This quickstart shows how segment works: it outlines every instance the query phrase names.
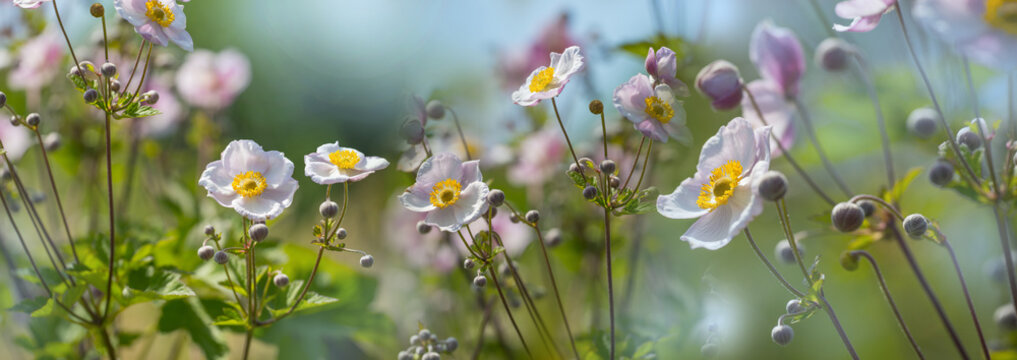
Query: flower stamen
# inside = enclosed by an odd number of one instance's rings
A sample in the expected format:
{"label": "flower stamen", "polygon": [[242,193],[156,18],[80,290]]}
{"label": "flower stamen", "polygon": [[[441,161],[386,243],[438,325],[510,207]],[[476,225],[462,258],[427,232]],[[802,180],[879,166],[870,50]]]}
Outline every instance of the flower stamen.
{"label": "flower stamen", "polygon": [[146,9],[145,15],[152,21],[163,27],[169,27],[175,19],[175,16],[170,6],[162,3],[158,0],[148,0],[145,5]]}
{"label": "flower stamen", "polygon": [[1011,34],[1017,35],[1017,0],[987,0],[985,5],[986,9],[984,15],[985,21],[990,25],[996,28],[1007,32]]}
{"label": "flower stamen", "polygon": [[350,150],[338,150],[329,154],[329,161],[340,169],[351,169],[355,167],[360,161],[360,156],[356,151]]}
{"label": "flower stamen", "polygon": [[440,209],[450,206],[456,203],[459,198],[461,190],[461,185],[457,180],[451,179],[447,179],[434,185],[430,197],[430,202],[436,207]]}
{"label": "flower stamen", "polygon": [[555,69],[552,67],[548,67],[534,75],[529,86],[530,92],[535,93],[540,92],[546,90],[551,83],[553,79]]}
{"label": "flower stamen", "polygon": [[245,198],[256,197],[263,193],[267,186],[266,180],[260,172],[252,171],[248,171],[245,173],[237,174],[234,178],[232,185],[233,190]]}
{"label": "flower stamen", "polygon": [[644,110],[646,114],[653,118],[662,124],[666,124],[670,122],[674,115],[674,111],[670,104],[664,101],[660,98],[656,96],[649,96],[644,99],[646,106]]}
{"label": "flower stamen", "polygon": [[712,171],[709,178],[709,182],[702,185],[701,192],[697,200],[697,204],[700,208],[705,209],[713,210],[727,202],[733,194],[734,190],[739,184],[743,170],[742,166],[738,161],[730,160]]}

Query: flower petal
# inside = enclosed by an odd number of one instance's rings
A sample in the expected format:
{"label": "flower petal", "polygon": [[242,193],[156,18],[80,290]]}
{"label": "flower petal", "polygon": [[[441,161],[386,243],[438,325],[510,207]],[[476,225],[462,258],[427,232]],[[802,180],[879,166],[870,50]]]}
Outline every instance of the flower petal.
{"label": "flower petal", "polygon": [[704,209],[698,206],[697,201],[699,195],[701,191],[701,186],[709,180],[699,177],[685,179],[671,194],[658,196],[656,206],[658,213],[666,217],[673,219],[686,219],[697,218],[709,213],[709,209]]}
{"label": "flower petal", "polygon": [[679,238],[683,241],[688,242],[692,249],[703,248],[710,250],[716,250],[726,245],[732,238],[729,232],[730,225],[734,216],[732,207],[727,206],[720,206],[713,211],[703,216],[690,226],[686,232]]}

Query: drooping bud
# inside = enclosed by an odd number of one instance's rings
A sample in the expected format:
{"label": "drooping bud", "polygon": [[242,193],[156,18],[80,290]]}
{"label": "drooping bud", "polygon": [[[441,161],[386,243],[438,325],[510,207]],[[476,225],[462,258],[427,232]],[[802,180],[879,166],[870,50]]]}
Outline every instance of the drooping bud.
{"label": "drooping bud", "polygon": [[487,283],[487,278],[482,275],[477,275],[473,280],[473,285],[478,288],[483,288],[485,287]]}
{"label": "drooping bud", "polygon": [[41,116],[37,113],[31,113],[26,116],[25,120],[28,125],[32,127],[34,127],[38,126],[41,121]]}
{"label": "drooping bud", "polygon": [[430,100],[426,105],[426,113],[429,118],[435,120],[444,118],[446,110],[444,106],[440,101],[436,100]]}
{"label": "drooping bud", "polygon": [[800,299],[792,299],[787,302],[785,309],[787,314],[796,314],[801,312],[805,310],[801,303]]}
{"label": "drooping bud", "polygon": [[757,181],[756,187],[760,196],[765,199],[771,201],[777,201],[784,197],[787,191],[787,178],[780,171],[770,170],[763,174]]}
{"label": "drooping bud", "polygon": [[112,92],[119,92],[121,88],[121,84],[118,80],[114,79],[112,80],[110,80],[110,88]]}
{"label": "drooping bud", "polygon": [[372,267],[374,263],[374,259],[372,255],[365,255],[360,258],[360,265],[364,268],[370,268]]}
{"label": "drooping bud", "polygon": [[873,215],[876,209],[876,205],[872,201],[866,200],[862,200],[855,203],[860,207],[861,207],[864,213],[866,218],[867,218]]}
{"label": "drooping bud", "polygon": [[925,140],[935,134],[938,129],[939,115],[934,109],[924,107],[922,108],[917,108],[910,113],[906,121],[907,129],[914,135]]}
{"label": "drooping bud", "polygon": [[834,226],[839,232],[852,232],[858,229],[862,224],[865,218],[864,211],[858,205],[847,202],[843,202],[836,205],[831,212],[831,219]]}
{"label": "drooping bud", "polygon": [[256,242],[259,242],[263,240],[267,237],[269,233],[269,229],[266,224],[258,223],[251,226],[249,230],[249,234],[252,240]]}
{"label": "drooping bud", "polygon": [[613,161],[608,159],[601,162],[600,167],[601,171],[608,174],[613,174],[616,169],[616,163]]}
{"label": "drooping bud", "polygon": [[540,217],[539,211],[535,210],[530,210],[525,214],[525,218],[527,222],[531,223],[535,223],[539,221]]}
{"label": "drooping bud", "polygon": [[212,258],[215,254],[215,250],[213,247],[206,245],[199,247],[197,254],[198,253],[199,258],[205,261],[206,261]]}
{"label": "drooping bud", "polygon": [[711,99],[711,106],[716,110],[729,110],[734,108],[741,104],[743,83],[738,70],[733,64],[724,60],[718,60],[709,64],[700,71],[696,78],[696,86],[698,90]]}
{"label": "drooping bud", "polygon": [[[785,239],[778,242],[775,248],[775,256],[783,262],[789,264],[796,262],[794,252],[790,245],[789,241]],[[796,243],[799,254],[803,253],[805,250],[803,245],[800,241]]]}
{"label": "drooping bud", "polygon": [[339,210],[339,205],[335,202],[330,200],[326,200],[320,204],[319,208],[319,212],[322,217],[328,219],[334,218],[338,214]]}
{"label": "drooping bud", "polygon": [[472,270],[475,266],[475,262],[471,259],[467,258],[466,260],[465,258],[463,265],[464,269],[468,270]]}
{"label": "drooping bud", "polygon": [[142,98],[145,104],[150,105],[155,105],[159,100],[159,94],[156,90],[151,90],[146,92],[142,95]]}
{"label": "drooping bud", "polygon": [[98,92],[94,89],[91,89],[91,88],[86,90],[83,94],[83,98],[85,102],[90,104],[96,102],[99,96]]}
{"label": "drooping bud", "polygon": [[817,65],[828,71],[833,72],[841,71],[847,68],[851,57],[856,53],[856,49],[850,44],[838,38],[827,38],[818,45],[815,51],[815,61]]}
{"label": "drooping bud", "polygon": [[608,180],[608,185],[612,188],[613,188],[617,189],[621,184],[621,179],[616,176],[610,176]]}
{"label": "drooping bud", "polygon": [[490,191],[487,195],[487,202],[493,207],[497,207],[501,206],[504,202],[505,198],[505,193],[501,190],[495,189]]}
{"label": "drooping bud", "polygon": [[109,77],[113,77],[117,72],[117,68],[114,64],[110,63],[107,62],[102,65],[100,69],[103,76],[108,78]]}
{"label": "drooping bud", "polygon": [[223,251],[219,251],[214,254],[214,261],[220,265],[225,264],[229,261],[229,257],[227,253]]}
{"label": "drooping bud", "polygon": [[974,151],[982,146],[982,141],[979,135],[967,127],[964,127],[959,130],[956,136],[956,141],[961,144],[965,145],[969,150]]}
{"label": "drooping bud", "polygon": [[790,326],[786,325],[776,325],[771,331],[771,337],[774,342],[779,345],[784,346],[788,344],[792,341],[794,334],[793,330]]}
{"label": "drooping bud", "polygon": [[955,171],[953,165],[947,161],[943,160],[939,160],[929,169],[929,176],[930,182],[939,187],[945,187],[953,180]]}
{"label": "drooping bud", "polygon": [[276,286],[281,288],[286,287],[289,283],[289,279],[287,275],[282,273],[280,273],[273,277],[273,282]]}
{"label": "drooping bud", "polygon": [[424,127],[420,121],[416,119],[410,119],[405,121],[400,128],[400,136],[412,145],[418,144],[422,142],[425,135]]}
{"label": "drooping bud", "polygon": [[348,235],[348,231],[344,228],[339,228],[336,232],[336,238],[340,240],[341,240],[345,239]]}
{"label": "drooping bud", "polygon": [[903,228],[908,235],[913,238],[919,238],[923,236],[928,229],[929,221],[922,214],[910,214],[903,221]]}
{"label": "drooping bud", "polygon": [[841,254],[840,258],[840,262],[843,268],[849,271],[855,271],[858,267],[858,256],[854,255],[852,251],[846,251]]}
{"label": "drooping bud", "polygon": [[588,200],[592,200],[593,199],[598,195],[598,191],[596,187],[591,185],[584,188],[583,192],[583,197]]}

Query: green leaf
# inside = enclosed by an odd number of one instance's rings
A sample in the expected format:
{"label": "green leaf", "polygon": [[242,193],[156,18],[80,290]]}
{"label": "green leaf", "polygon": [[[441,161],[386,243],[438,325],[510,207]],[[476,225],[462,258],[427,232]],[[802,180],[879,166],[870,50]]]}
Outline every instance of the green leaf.
{"label": "green leaf", "polygon": [[155,300],[170,300],[193,296],[196,294],[180,280],[181,275],[177,273],[153,268],[152,267],[132,272],[129,276],[128,282],[121,292],[120,301],[124,307],[134,304]]}
{"label": "green leaf", "polygon": [[892,204],[900,200],[904,193],[913,181],[922,171],[922,167],[916,167],[911,169],[900,179],[894,184],[892,189],[885,194],[883,199]]}
{"label": "green leaf", "polygon": [[[277,317],[289,311],[297,301],[304,286],[304,280],[297,280],[287,286],[285,295],[276,298],[270,304],[273,316]],[[338,299],[333,298],[322,295],[308,289],[306,294],[294,311],[295,312],[312,309],[338,302]]]}
{"label": "green leaf", "polygon": [[21,301],[14,306],[8,309],[10,311],[14,311],[26,313],[31,314],[45,306],[49,300],[49,298],[42,296],[33,298],[25,299]]}
{"label": "green leaf", "polygon": [[125,109],[124,108],[121,112],[113,114],[115,119],[133,118],[137,119],[160,114],[161,112],[147,105],[142,105],[140,101],[130,103]]}
{"label": "green leaf", "polygon": [[185,299],[169,300],[162,308],[162,312],[158,322],[158,330],[163,333],[167,333],[178,330],[184,330],[189,334],[192,340],[201,350],[207,359],[225,359],[229,349],[221,332],[214,326],[209,326],[213,322],[201,306],[197,298],[192,297]]}

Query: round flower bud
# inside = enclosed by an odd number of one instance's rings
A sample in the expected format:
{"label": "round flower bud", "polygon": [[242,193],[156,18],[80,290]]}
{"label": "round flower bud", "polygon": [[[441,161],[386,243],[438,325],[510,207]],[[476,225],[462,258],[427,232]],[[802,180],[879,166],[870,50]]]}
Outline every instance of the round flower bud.
{"label": "round flower bud", "polygon": [[421,143],[425,136],[425,131],[422,123],[416,119],[409,119],[402,124],[399,131],[400,136],[410,144],[413,145]]}
{"label": "round flower bud", "polygon": [[620,178],[616,177],[618,176],[611,176],[609,177],[608,182],[609,186],[616,189],[621,185]]}
{"label": "round flower bud", "polygon": [[742,81],[738,69],[732,63],[722,60],[717,60],[707,65],[697,74],[696,81],[696,88],[706,96],[711,99],[711,106],[717,110],[730,110],[740,105],[742,98]]}
{"label": "round flower bud", "polygon": [[786,194],[788,185],[788,180],[781,172],[773,170],[768,171],[758,178],[756,186],[759,195],[765,200],[774,201],[780,200]]}
{"label": "round flower bud", "polygon": [[818,45],[815,51],[815,63],[827,71],[833,72],[842,71],[848,67],[850,58],[855,52],[854,46],[838,38],[827,38]]}
{"label": "round flower bud", "polygon": [[790,326],[786,325],[776,325],[771,331],[771,337],[774,342],[779,345],[784,346],[791,342],[793,338],[794,334],[793,330]]}
{"label": "round flower bud", "polygon": [[500,207],[504,202],[505,198],[505,194],[502,190],[496,189],[492,189],[487,195],[487,201],[491,206],[496,207]]}
{"label": "round flower bud", "polygon": [[422,234],[426,234],[430,232],[432,228],[433,227],[427,224],[422,220],[418,221],[416,226],[417,228],[418,233]]}
{"label": "round flower bud", "polygon": [[419,345],[421,342],[419,335],[415,334],[410,336],[410,344],[413,345]]}
{"label": "round flower bud", "polygon": [[515,223],[519,223],[520,220],[516,214],[511,214],[510,217],[510,222]]}
{"label": "round flower bud", "polygon": [[435,352],[426,352],[421,358],[421,360],[440,360],[440,358],[441,358],[439,354]]}
{"label": "round flower bud", "polygon": [[43,140],[43,145],[47,151],[54,151],[59,149],[62,145],[61,136],[55,132],[51,132],[46,135]]}
{"label": "round flower bud", "polygon": [[922,107],[924,108],[917,108],[910,113],[906,121],[907,129],[914,135],[925,140],[935,134],[938,129],[939,115],[934,109]]}
{"label": "round flower bud", "polygon": [[473,285],[478,288],[483,288],[486,286],[487,280],[483,275],[477,275],[473,280]]}
{"label": "round flower bud", "polygon": [[223,251],[219,251],[214,254],[214,261],[219,264],[226,264],[229,260],[228,254]]}
{"label": "round flower bud", "polygon": [[929,180],[935,185],[941,187],[947,186],[954,178],[954,168],[952,164],[944,160],[939,160],[929,169]]}
{"label": "round flower bud", "polygon": [[864,211],[858,205],[847,202],[843,202],[836,205],[831,212],[831,219],[834,226],[838,231],[845,232],[852,232],[858,229],[862,224],[865,218]]}
{"label": "round flower bud", "polygon": [[90,104],[93,103],[98,100],[99,95],[97,91],[94,89],[87,89],[83,94],[83,98],[85,102]]}
{"label": "round flower bud", "polygon": [[588,200],[591,200],[595,198],[598,194],[598,189],[594,186],[591,185],[584,188],[583,193],[583,197]]}
{"label": "round flower bud", "polygon": [[273,282],[276,286],[281,288],[286,287],[289,283],[289,279],[287,275],[282,273],[280,273],[273,277]]}
{"label": "round flower bud", "polygon": [[110,63],[107,62],[102,65],[100,69],[103,76],[108,77],[113,77],[117,72],[117,68],[114,64]]}
{"label": "round flower bud", "polygon": [[98,3],[93,3],[90,7],[89,11],[92,16],[96,18],[100,18],[103,17],[104,13],[104,8],[102,4]]}
{"label": "round flower bud", "polygon": [[334,218],[338,214],[339,210],[339,205],[335,202],[330,200],[326,200],[320,204],[319,208],[319,212],[322,217],[328,219]]}
{"label": "round flower bud", "polygon": [[204,229],[204,234],[208,236],[212,236],[215,234],[215,230],[214,226],[210,225],[206,225],[206,226]]}
{"label": "round flower bud", "polygon": [[593,114],[598,115],[603,113],[604,108],[603,104],[600,100],[594,99],[589,104],[589,111]]}
{"label": "round flower bud", "polygon": [[120,91],[121,87],[121,83],[117,80],[113,79],[114,80],[110,80],[110,88],[113,92],[117,92]]}
{"label": "round flower bud", "polygon": [[472,270],[475,266],[475,262],[471,259],[467,258],[466,260],[465,258],[463,265],[464,269],[468,270]]}
{"label": "round flower bud", "polygon": [[601,171],[608,174],[613,174],[616,169],[616,163],[613,161],[608,159],[601,162],[600,167]]}
{"label": "round flower bud", "polygon": [[444,118],[446,110],[444,106],[440,101],[436,100],[430,100],[426,105],[426,110],[427,116],[431,119],[440,119]]}
{"label": "round flower bud", "polygon": [[212,246],[204,245],[199,248],[197,253],[200,259],[204,260],[205,261],[212,259],[212,258],[215,254],[215,250]]}
{"label": "round flower bud", "polygon": [[374,259],[372,255],[365,255],[360,258],[360,265],[364,268],[370,268],[372,267],[374,263]]}
{"label": "round flower bud", "polygon": [[12,115],[9,120],[11,125],[15,127],[20,126],[20,124],[19,117],[16,115]]}
{"label": "round flower bud", "polygon": [[346,229],[344,228],[340,228],[336,231],[336,235],[337,239],[341,240],[345,239],[348,235],[348,233]]}
{"label": "round flower bud", "polygon": [[267,225],[258,223],[251,226],[249,230],[249,234],[252,240],[257,242],[261,241],[268,237],[269,231]]}
{"label": "round flower bud", "polygon": [[41,116],[37,113],[31,113],[26,116],[25,120],[28,125],[34,127],[38,126],[41,121]]}
{"label": "round flower bud", "polygon": [[[785,239],[778,242],[775,247],[775,256],[783,262],[789,264],[796,262],[795,257],[789,241]],[[796,242],[799,254],[803,253],[805,251],[804,247],[800,242]]]}
{"label": "round flower bud", "polygon": [[841,254],[840,258],[840,262],[842,266],[845,270],[852,271],[856,270],[858,267],[858,256],[854,255],[851,251],[846,251]]}
{"label": "round flower bud", "polygon": [[1017,329],[1017,315],[1012,304],[1006,304],[1001,306],[995,310],[993,318],[997,325],[1006,330],[1013,330]]}
{"label": "round flower bud", "polygon": [[4,107],[6,105],[7,97],[5,93],[1,92],[0,93],[0,107]]}
{"label": "round flower bud", "polygon": [[576,163],[573,163],[569,165],[569,169],[568,172],[575,173],[580,173],[581,169],[580,168]]}
{"label": "round flower bud", "polygon": [[928,228],[928,221],[923,215],[919,214],[911,214],[906,217],[903,221],[903,227],[905,231],[910,237],[915,238],[919,238],[923,236],[926,232]]}
{"label": "round flower bud", "polygon": [[796,314],[801,312],[805,310],[801,303],[800,299],[792,299],[787,302],[786,307],[785,307],[787,314]]}
{"label": "round flower bud", "polygon": [[969,150],[974,151],[982,146],[982,141],[979,135],[967,127],[960,129],[957,134],[956,139],[957,142],[966,146]]}
{"label": "round flower bud", "polygon": [[876,205],[872,201],[866,200],[857,201],[857,205],[862,208],[864,213],[865,217],[869,217],[873,215],[876,210]]}
{"label": "round flower bud", "polygon": [[451,352],[455,351],[458,347],[458,340],[454,337],[450,337],[445,340],[445,344],[446,350],[447,352]]}
{"label": "round flower bud", "polygon": [[562,240],[562,235],[560,229],[556,228],[553,228],[547,232],[545,236],[545,242],[547,246],[554,247],[560,244]]}
{"label": "round flower bud", "polygon": [[426,329],[423,329],[419,330],[418,335],[422,341],[427,341],[431,339],[432,334],[430,330],[425,328]]}
{"label": "round flower bud", "polygon": [[158,92],[154,90],[150,90],[142,95],[143,101],[148,105],[153,105],[159,102],[159,94]]}
{"label": "round flower bud", "polygon": [[719,347],[716,343],[708,342],[701,347],[700,351],[703,358],[708,359],[715,358],[719,352]]}
{"label": "round flower bud", "polygon": [[525,215],[525,220],[530,223],[535,223],[539,221],[540,215],[538,211],[536,210],[529,210]]}
{"label": "round flower bud", "polygon": [[414,360],[414,356],[410,353],[405,351],[402,351],[398,353],[398,355],[397,359],[400,360]]}

